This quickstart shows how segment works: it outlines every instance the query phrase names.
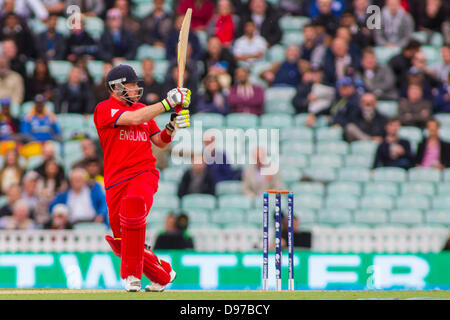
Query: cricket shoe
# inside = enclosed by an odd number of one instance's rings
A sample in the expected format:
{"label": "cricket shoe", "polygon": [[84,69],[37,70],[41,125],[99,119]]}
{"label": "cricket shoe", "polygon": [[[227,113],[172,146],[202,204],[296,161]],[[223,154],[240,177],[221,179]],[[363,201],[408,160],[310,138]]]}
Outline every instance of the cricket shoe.
{"label": "cricket shoe", "polygon": [[[152,284],[146,286],[145,289],[146,292],[163,292],[165,289],[165,285],[162,285],[155,282],[150,283]],[[176,277],[176,272],[173,270],[171,270],[170,273],[170,279],[169,283],[172,283]]]}
{"label": "cricket shoe", "polygon": [[131,275],[126,278],[125,288],[127,292],[139,292],[141,289],[141,280]]}

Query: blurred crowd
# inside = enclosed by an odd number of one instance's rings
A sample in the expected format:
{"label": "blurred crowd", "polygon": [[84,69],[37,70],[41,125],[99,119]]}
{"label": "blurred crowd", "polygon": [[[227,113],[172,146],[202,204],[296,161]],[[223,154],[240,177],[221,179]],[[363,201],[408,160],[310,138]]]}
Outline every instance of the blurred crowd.
{"label": "blurred crowd", "polygon": [[[181,0],[168,3],[163,0],[153,0],[151,12],[145,17],[135,16],[135,9],[141,1],[121,0],[0,0],[0,135],[3,166],[0,170],[0,192],[8,199],[0,211],[0,229],[69,228],[80,222],[108,223],[102,176],[102,155],[95,137],[85,137],[82,141],[83,159],[66,172],[59,162],[51,141],[63,141],[56,115],[64,113],[91,115],[97,103],[109,96],[102,81],[95,81],[87,65],[87,61],[102,60],[104,75],[120,61],[136,60],[139,48],[146,45],[163,49],[170,68],[161,82],[155,76],[156,59],[140,59],[144,91],[142,102],[148,104],[158,102],[170,88],[177,87],[176,48],[182,20],[187,8],[193,8],[185,85],[193,91],[191,113],[249,113],[261,116],[265,110],[265,89],[273,87],[292,87],[297,91],[292,101],[296,113],[307,114],[306,125],[315,128],[318,117],[325,115],[330,126],[343,127],[345,141],[370,140],[380,143],[372,167],[389,166],[408,168],[416,166],[443,168],[450,167],[450,145],[439,137],[439,123],[433,118],[436,113],[450,113],[450,2],[443,0],[287,0],[274,1],[258,0]],[[197,161],[183,175],[178,190],[178,197],[191,193],[215,194],[216,183],[225,180],[242,180],[245,194],[254,198],[265,189],[283,186],[279,173],[273,176],[261,176],[260,171],[265,155],[265,150],[255,150],[256,164],[238,171],[227,165],[206,165],[203,160]],[[297,31],[303,38],[300,44],[283,44],[284,57],[252,77],[253,68],[258,62],[265,61],[268,51],[282,43],[285,36],[279,21],[286,16],[303,16],[311,19]],[[413,126],[427,130],[428,134],[414,153],[408,141],[398,137],[400,126]],[[37,144],[42,149],[43,163],[31,172],[19,161],[25,147]],[[82,14],[82,23],[71,28],[66,35],[57,30],[58,17],[67,17],[67,7],[77,5]],[[429,65],[423,47],[430,44],[436,34],[443,40],[436,65]],[[48,63],[62,60],[69,61],[71,65],[66,79],[61,82],[53,77]],[[375,108],[380,100],[398,101],[398,117],[388,119]],[[100,18],[105,25],[98,39],[85,30],[84,21],[92,17]],[[373,3],[381,8],[381,29],[368,28],[373,18],[366,10]],[[399,51],[386,63],[379,63],[376,49],[381,47]],[[29,110],[19,117],[13,114],[13,107],[31,102]],[[45,30],[36,32],[30,20],[38,20],[45,24]],[[158,157],[160,170],[165,167],[163,154]],[[420,42],[412,35],[419,32],[426,36]],[[26,69],[30,61],[34,62],[32,71]]]}

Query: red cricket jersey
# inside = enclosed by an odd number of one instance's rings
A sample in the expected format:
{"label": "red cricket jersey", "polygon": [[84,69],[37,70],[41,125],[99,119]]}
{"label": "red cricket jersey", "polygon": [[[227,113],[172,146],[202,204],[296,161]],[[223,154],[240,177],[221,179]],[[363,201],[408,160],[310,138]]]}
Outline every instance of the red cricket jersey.
{"label": "red cricket jersey", "polygon": [[111,96],[109,99],[101,102],[96,106],[94,113],[94,121],[99,137],[104,156],[104,173],[105,189],[110,188],[130,179],[144,172],[151,171],[155,172],[159,178],[159,172],[155,166],[156,160],[152,153],[150,137],[160,131],[155,121],[151,120],[143,124],[126,126],[117,126],[117,121],[124,112],[136,110],[146,106],[141,103],[134,103],[131,107]]}

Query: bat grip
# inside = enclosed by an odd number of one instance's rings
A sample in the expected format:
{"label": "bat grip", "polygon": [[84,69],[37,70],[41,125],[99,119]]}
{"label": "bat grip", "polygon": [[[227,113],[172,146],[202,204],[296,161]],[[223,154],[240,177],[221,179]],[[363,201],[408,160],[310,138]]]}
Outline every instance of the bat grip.
{"label": "bat grip", "polygon": [[181,109],[183,109],[181,105],[177,105],[179,106],[176,106],[175,110],[177,114],[181,111],[183,110]]}

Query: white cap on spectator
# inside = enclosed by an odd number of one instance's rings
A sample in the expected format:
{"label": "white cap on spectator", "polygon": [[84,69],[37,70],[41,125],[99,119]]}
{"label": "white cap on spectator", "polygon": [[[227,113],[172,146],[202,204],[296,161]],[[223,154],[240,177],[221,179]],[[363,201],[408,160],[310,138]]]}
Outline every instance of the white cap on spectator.
{"label": "white cap on spectator", "polygon": [[61,215],[68,216],[69,212],[69,210],[67,206],[63,204],[56,204],[53,209],[52,211],[52,215]]}

